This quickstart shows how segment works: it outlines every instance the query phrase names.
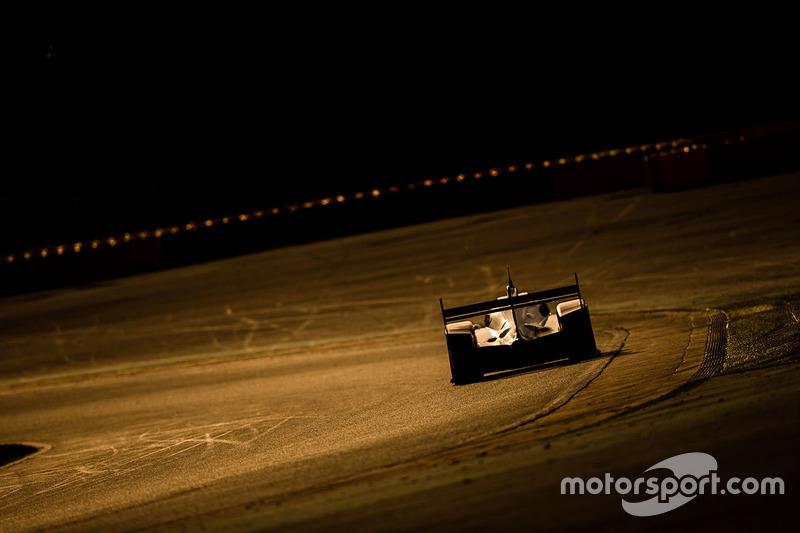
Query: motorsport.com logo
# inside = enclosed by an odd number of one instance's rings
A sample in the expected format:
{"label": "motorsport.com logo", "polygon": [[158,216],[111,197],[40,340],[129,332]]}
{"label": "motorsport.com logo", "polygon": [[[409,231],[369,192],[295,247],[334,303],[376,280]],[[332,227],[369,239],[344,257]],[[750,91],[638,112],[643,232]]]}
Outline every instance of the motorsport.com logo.
{"label": "motorsport.com logo", "polygon": [[640,477],[633,480],[623,477],[615,478],[606,472],[603,478],[593,477],[585,481],[581,478],[564,478],[561,482],[561,494],[610,494],[614,492],[621,495],[649,495],[653,497],[644,501],[628,501],[623,497],[622,507],[629,514],[642,517],[658,515],[677,508],[694,499],[697,495],[710,494],[744,494],[748,495],[761,494],[784,494],[784,481],[780,478],[764,478],[760,480],[750,477],[743,479],[733,477],[724,482],[717,474],[717,460],[709,454],[693,452],[674,456],[650,467],[645,472],[660,469],[670,470],[673,475],[665,477]]}

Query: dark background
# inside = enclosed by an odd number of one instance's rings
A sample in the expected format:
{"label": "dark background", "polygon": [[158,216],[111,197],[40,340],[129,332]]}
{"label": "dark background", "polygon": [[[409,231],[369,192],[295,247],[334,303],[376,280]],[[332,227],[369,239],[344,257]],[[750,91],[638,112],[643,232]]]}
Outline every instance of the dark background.
{"label": "dark background", "polygon": [[561,16],[508,14],[484,19],[479,12],[467,22],[451,16],[431,18],[424,13],[318,12],[308,13],[204,13],[199,18],[178,13],[89,13],[80,25],[51,14],[12,50],[20,70],[7,81],[11,90],[8,153],[0,196],[0,252],[5,253],[263,209],[365,189],[598,150],[796,119],[787,58],[792,48],[779,31],[765,34],[758,20],[710,26],[681,18],[655,32],[648,16],[622,28],[587,17],[580,23]]}

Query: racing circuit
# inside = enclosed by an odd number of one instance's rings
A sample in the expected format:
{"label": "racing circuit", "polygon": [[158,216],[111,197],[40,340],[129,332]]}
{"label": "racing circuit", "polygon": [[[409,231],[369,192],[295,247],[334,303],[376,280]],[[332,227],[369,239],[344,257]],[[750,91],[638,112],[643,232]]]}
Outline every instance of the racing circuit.
{"label": "racing circuit", "polygon": [[[25,443],[42,447],[42,452],[0,469],[0,531],[232,530],[322,531],[627,529],[742,529],[795,524],[798,427],[800,279],[799,173],[794,173],[666,193],[635,189],[455,218],[275,250],[73,288],[0,299],[0,413],[0,444]],[[475,384],[452,385],[438,299],[458,306],[503,295],[508,264],[519,289],[533,291],[566,284],[578,272],[584,297],[590,308],[600,355],[578,363],[555,361],[492,374]],[[690,451],[714,455],[724,476],[779,476],[786,482],[786,496],[704,496],[659,517],[639,518],[623,512],[618,494],[568,496],[558,491],[565,476],[638,475],[661,460]]]}

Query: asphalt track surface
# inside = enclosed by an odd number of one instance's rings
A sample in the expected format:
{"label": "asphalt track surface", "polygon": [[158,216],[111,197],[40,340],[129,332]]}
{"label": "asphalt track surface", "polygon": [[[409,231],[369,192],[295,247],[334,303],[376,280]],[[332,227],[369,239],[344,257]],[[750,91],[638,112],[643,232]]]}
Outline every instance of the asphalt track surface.
{"label": "asphalt track surface", "polygon": [[[679,192],[656,194],[638,190],[524,207],[278,250],[73,289],[6,298],[0,301],[0,444],[33,443],[43,451],[0,470],[0,531],[193,530],[418,530],[644,527],[619,509],[619,498],[558,497],[560,478],[605,470],[634,474],[673,454],[709,449],[731,467],[793,478],[798,467],[784,464],[798,444],[797,370],[784,356],[795,348],[800,280],[800,177],[797,173]],[[450,306],[496,297],[504,292],[506,264],[521,290],[538,290],[570,283],[576,271],[591,311],[601,356],[576,364],[556,361],[489,376],[483,382],[462,386],[451,385],[438,299]],[[719,497],[649,521],[645,527],[706,526],[709,519],[741,525],[742,500]],[[788,500],[775,496],[747,513],[773,526],[793,518]],[[770,316],[771,335],[755,335]]]}

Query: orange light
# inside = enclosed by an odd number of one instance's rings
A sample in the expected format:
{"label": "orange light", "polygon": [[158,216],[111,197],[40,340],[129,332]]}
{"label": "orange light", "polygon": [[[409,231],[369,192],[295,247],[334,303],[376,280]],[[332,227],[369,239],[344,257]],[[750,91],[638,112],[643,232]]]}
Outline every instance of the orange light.
{"label": "orange light", "polygon": [[7,262],[12,263],[14,262],[15,258],[13,255],[8,255],[6,258]]}
{"label": "orange light", "polygon": [[[349,198],[361,199],[368,195],[378,198],[381,194],[394,193],[404,189],[412,190],[420,186],[430,187],[437,183],[445,185],[453,181],[463,182],[469,177],[480,180],[485,175],[496,177],[505,172],[513,173],[520,169],[522,165],[510,165],[506,167],[492,168],[484,172],[475,172],[471,175],[459,174],[453,178],[445,177],[437,179],[428,179],[403,186],[393,186],[382,189],[377,188],[364,192],[358,192],[349,196],[341,195],[284,207],[238,215],[236,219],[243,222],[253,217],[260,218],[266,213],[279,214],[283,209],[292,213],[302,208],[311,208],[318,204],[325,206],[334,202],[342,203]],[[692,139],[682,138],[666,142],[650,143],[588,154],[581,154],[567,158],[563,157],[553,161],[543,160],[541,164],[545,169],[554,164],[563,165],[574,162],[579,163],[589,158],[596,160],[609,156],[614,157],[621,153],[630,154],[640,151],[645,161],[668,154],[686,153],[700,149],[707,150],[710,146],[705,143],[700,144],[692,143]],[[191,230],[198,228],[195,223],[189,223],[184,226],[174,226],[167,229],[160,228],[151,232],[141,231],[136,234],[124,233],[120,238],[110,237],[104,240],[95,240],[90,243],[91,247],[96,249],[102,244],[114,246],[119,242],[128,242],[137,236],[144,240],[151,234],[160,238],[165,232],[176,233],[182,229]],[[46,258],[50,253],[48,247],[15,256],[10,254],[4,258],[9,264],[20,258],[29,259],[34,253]],[[737,141],[743,142],[747,139],[741,134],[738,138],[734,137],[717,141],[713,145],[729,145]],[[208,227],[218,223],[228,224],[231,219],[226,217],[221,219],[209,219],[200,224]],[[62,255],[68,245],[63,245],[52,248],[58,255]],[[85,244],[76,241],[72,246],[75,252],[79,252]],[[535,163],[530,162],[523,164],[526,170],[533,170]]]}

